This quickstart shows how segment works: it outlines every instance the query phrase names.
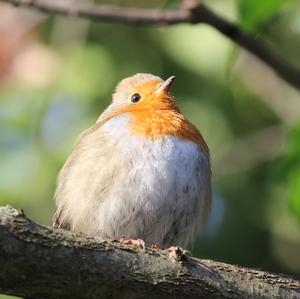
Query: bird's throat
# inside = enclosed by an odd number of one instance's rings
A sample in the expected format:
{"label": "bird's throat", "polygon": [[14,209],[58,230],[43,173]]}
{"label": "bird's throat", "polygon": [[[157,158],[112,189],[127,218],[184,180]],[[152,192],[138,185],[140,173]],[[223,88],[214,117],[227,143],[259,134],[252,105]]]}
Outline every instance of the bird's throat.
{"label": "bird's throat", "polygon": [[176,107],[176,109],[149,109],[133,113],[132,112],[130,124],[132,132],[136,135],[142,135],[152,139],[157,139],[169,136],[179,137],[180,138],[191,141],[199,145],[202,150],[208,151],[207,146],[201,134],[196,127],[189,122],[179,111]]}

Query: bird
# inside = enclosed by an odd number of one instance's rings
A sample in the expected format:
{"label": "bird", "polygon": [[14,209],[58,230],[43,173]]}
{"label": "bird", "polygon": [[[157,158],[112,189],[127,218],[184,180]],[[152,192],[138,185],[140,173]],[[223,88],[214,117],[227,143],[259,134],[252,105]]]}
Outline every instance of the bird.
{"label": "bird", "polygon": [[158,243],[161,249],[176,245],[185,248],[192,243],[207,220],[211,205],[211,173],[209,149],[200,132],[181,112],[170,90],[175,77],[171,76],[166,81],[155,75],[144,73],[138,73],[119,82],[113,94],[111,103],[92,126],[80,134],[72,151],[59,173],[55,193],[56,211],[53,217],[55,227],[62,228],[75,232],[107,239],[119,240],[125,237],[126,240],[143,240],[147,246]]}

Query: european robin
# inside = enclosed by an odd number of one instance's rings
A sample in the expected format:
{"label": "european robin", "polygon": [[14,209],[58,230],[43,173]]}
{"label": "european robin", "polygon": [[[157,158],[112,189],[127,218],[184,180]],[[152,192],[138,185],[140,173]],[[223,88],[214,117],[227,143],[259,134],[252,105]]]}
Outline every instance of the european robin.
{"label": "european robin", "polygon": [[182,115],[169,89],[175,77],[170,77],[165,81],[155,75],[139,73],[123,80],[117,85],[111,104],[101,115],[95,124],[80,135],[73,150],[59,174],[55,196],[57,208],[54,218],[54,225],[73,231],[104,238],[119,239],[123,237],[144,240],[147,245],[158,244],[164,248],[174,245],[185,247],[194,239],[196,234],[206,221],[211,206],[211,176],[209,150],[199,130]]}

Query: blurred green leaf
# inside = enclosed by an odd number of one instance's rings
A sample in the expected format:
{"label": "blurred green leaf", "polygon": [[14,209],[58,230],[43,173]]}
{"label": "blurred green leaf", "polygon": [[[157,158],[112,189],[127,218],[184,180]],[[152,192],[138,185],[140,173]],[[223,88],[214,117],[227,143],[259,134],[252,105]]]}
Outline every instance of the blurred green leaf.
{"label": "blurred green leaf", "polygon": [[290,139],[288,153],[287,157],[288,165],[290,166],[289,179],[289,183],[288,181],[289,187],[289,205],[293,213],[300,219],[300,141],[299,143],[300,137],[300,124],[298,124],[292,131],[290,135]]}
{"label": "blurred green leaf", "polygon": [[274,183],[283,185],[287,191],[287,195],[282,196],[288,200],[288,205],[290,209],[299,220],[300,218],[300,153],[300,124],[297,124],[290,132],[288,137],[286,154],[283,156],[272,171],[273,173]]}
{"label": "blurred green leaf", "polygon": [[290,186],[290,192],[289,201],[289,205],[293,213],[300,219],[300,164],[299,164],[297,169],[296,169],[291,173],[289,182]]}
{"label": "blurred green leaf", "polygon": [[115,68],[112,57],[109,52],[100,46],[88,45],[89,46],[74,47],[66,49],[64,55],[64,66],[61,75],[58,79],[58,83],[61,89],[72,94],[80,97],[86,101],[103,96],[104,96],[111,91],[115,78]]}
{"label": "blurred green leaf", "polygon": [[269,0],[265,1],[259,0],[238,0],[238,8],[240,23],[244,28],[250,31],[255,31],[258,27],[264,23],[269,19],[276,14],[286,5],[291,3],[296,0],[273,0],[269,1]]}
{"label": "blurred green leaf", "polygon": [[300,150],[300,141],[299,143],[300,137],[300,124],[299,124],[291,131],[290,138],[290,142],[289,153],[290,157],[297,160],[300,165],[300,154],[299,156]]}

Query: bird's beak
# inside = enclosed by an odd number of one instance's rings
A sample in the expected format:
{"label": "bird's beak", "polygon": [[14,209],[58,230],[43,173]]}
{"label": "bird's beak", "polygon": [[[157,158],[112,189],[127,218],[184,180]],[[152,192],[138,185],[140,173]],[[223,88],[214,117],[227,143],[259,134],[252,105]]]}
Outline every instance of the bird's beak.
{"label": "bird's beak", "polygon": [[168,92],[175,78],[175,76],[171,76],[160,85],[155,92],[159,94],[159,93],[164,92]]}

